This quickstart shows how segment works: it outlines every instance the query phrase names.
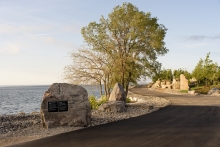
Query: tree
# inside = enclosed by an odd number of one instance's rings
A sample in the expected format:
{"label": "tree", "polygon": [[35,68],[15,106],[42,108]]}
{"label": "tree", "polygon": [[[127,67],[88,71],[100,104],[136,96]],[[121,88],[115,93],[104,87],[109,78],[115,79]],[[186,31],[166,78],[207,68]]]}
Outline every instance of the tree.
{"label": "tree", "polygon": [[190,72],[189,72],[185,69],[179,68],[181,69],[174,70],[173,72],[173,76],[176,78],[180,78],[180,75],[183,74],[185,74],[183,75],[187,78],[185,79],[189,79],[193,77],[192,76]]}
{"label": "tree", "polygon": [[197,80],[197,87],[202,79],[203,80],[205,75],[204,74],[203,69],[204,71],[203,65],[203,61],[201,58],[198,63],[197,64],[197,65],[193,71],[192,72],[192,76],[196,78]]}
{"label": "tree", "polygon": [[73,64],[65,67],[64,70],[64,79],[73,84],[98,84],[100,88],[100,95],[102,95],[102,85],[104,85],[104,89],[106,97],[107,96],[109,96],[110,92],[111,82],[109,76],[110,78],[111,72],[111,67],[110,63],[112,62],[106,62],[107,55],[102,53],[96,52],[92,50],[87,48],[88,49],[81,49],[77,52],[75,52],[71,53],[70,57],[72,58],[73,62]]}
{"label": "tree", "polygon": [[95,22],[91,22],[88,26],[82,28],[82,34],[86,43],[90,47],[95,51],[107,54],[108,60],[113,63],[111,69],[112,67],[112,74],[111,79],[115,82],[120,82],[126,89],[126,95],[128,91],[128,87],[130,82],[134,82],[143,77],[149,77],[161,67],[161,64],[157,60],[158,56],[166,54],[168,51],[165,46],[164,39],[167,29],[162,25],[157,23],[158,19],[151,16],[150,12],[146,13],[138,10],[138,8],[134,6],[130,3],[123,3],[122,6],[116,6],[106,19],[102,16],[99,23]]}
{"label": "tree", "polygon": [[217,63],[213,63],[213,62],[210,58],[210,53],[211,52],[207,53],[206,58],[204,60],[200,59],[197,65],[193,71],[192,74],[197,80],[199,82],[204,82],[206,86],[209,86],[210,84],[214,84],[218,81],[220,80],[220,73],[219,69],[220,69]]}

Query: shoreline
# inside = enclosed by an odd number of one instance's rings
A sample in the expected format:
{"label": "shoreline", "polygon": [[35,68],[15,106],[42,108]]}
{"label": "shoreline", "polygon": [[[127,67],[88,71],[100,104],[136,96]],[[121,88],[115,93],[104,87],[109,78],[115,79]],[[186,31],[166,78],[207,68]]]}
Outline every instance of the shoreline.
{"label": "shoreline", "polygon": [[129,92],[129,96],[137,100],[137,102],[131,103],[126,104],[127,108],[127,111],[122,113],[114,113],[116,114],[111,113],[101,112],[98,110],[92,110],[92,120],[90,125],[86,127],[75,127],[63,126],[54,128],[46,129],[42,128],[42,126],[40,118],[40,114],[24,114],[6,115],[0,116],[1,123],[0,130],[0,147],[2,147],[19,143],[24,142],[42,138],[59,134],[86,128],[104,124],[117,121],[131,118],[136,117],[150,113],[151,113],[169,105],[171,103],[167,99],[154,96],[143,96],[139,95]]}

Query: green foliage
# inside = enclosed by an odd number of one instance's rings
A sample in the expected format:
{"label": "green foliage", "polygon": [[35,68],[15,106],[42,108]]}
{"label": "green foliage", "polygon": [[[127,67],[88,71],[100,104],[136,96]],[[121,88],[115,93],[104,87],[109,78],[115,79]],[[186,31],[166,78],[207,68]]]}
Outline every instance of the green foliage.
{"label": "green foliage", "polygon": [[92,96],[89,96],[89,100],[91,107],[91,109],[97,109],[98,108],[98,104],[95,96],[94,95],[90,95]]}
{"label": "green foliage", "polygon": [[153,82],[155,82],[159,79],[167,81],[172,81],[173,75],[172,74],[172,70],[170,69],[164,69],[162,70],[161,70],[156,74],[152,77]]}
{"label": "green foliage", "polygon": [[131,103],[131,99],[130,98],[126,98],[126,103]]}
{"label": "green foliage", "polygon": [[212,85],[211,88],[215,88],[220,89],[220,85]]}
{"label": "green foliage", "polygon": [[186,79],[190,80],[188,79],[192,78],[192,76],[190,72],[189,72],[185,69],[179,68],[181,69],[174,70],[173,72],[173,76],[176,78],[180,78],[180,75],[183,74],[185,74],[183,75],[187,78]]}
{"label": "green foliage", "polygon": [[97,101],[97,105],[99,106],[104,103],[108,101],[105,95],[102,95],[101,98],[101,100]]}
{"label": "green foliage", "polygon": [[150,13],[146,13],[138,10],[139,9],[130,3],[124,3],[120,6],[116,6],[113,10],[108,16],[108,18],[101,17],[99,22],[92,22],[88,24],[88,26],[82,28],[81,32],[83,36],[84,40],[91,49],[101,54],[105,54],[106,60],[106,67],[101,68],[111,68],[108,71],[109,75],[103,81],[111,85],[117,82],[121,83],[124,88],[128,91],[128,86],[130,82],[134,83],[142,78],[150,77],[152,73],[156,73],[161,67],[161,64],[157,60],[158,56],[166,54],[168,50],[165,46],[164,38],[167,30],[164,25],[158,23],[158,18],[152,17]]}
{"label": "green foliage", "polygon": [[201,88],[196,88],[194,89],[196,93],[203,94],[208,94],[208,93],[210,89],[210,87],[205,87],[205,86]]}
{"label": "green foliage", "polygon": [[92,96],[89,96],[89,100],[91,107],[91,109],[96,109],[102,104],[108,101],[106,97],[107,96],[102,95],[104,96],[101,96],[101,100],[97,100],[95,96],[94,95],[90,95]]}
{"label": "green foliage", "polygon": [[188,90],[180,90],[181,93],[188,93]]}
{"label": "green foliage", "polygon": [[166,81],[173,81],[171,80],[175,77],[176,78],[180,78],[180,75],[183,74],[184,74],[184,75],[186,78],[187,79],[193,78],[192,77],[191,73],[186,70],[187,69],[183,69],[179,68],[181,69],[174,70],[172,74],[172,70],[170,69],[165,69],[161,70],[156,74],[152,77],[153,82],[155,82],[159,79]]}
{"label": "green foliage", "polygon": [[217,80],[218,82],[220,79],[220,68],[217,63],[213,63],[213,61],[208,57],[210,57],[210,53],[209,52],[206,56],[206,58],[204,60],[200,59],[197,65],[194,70],[193,69],[192,75],[197,79],[198,83],[202,83],[201,82],[206,84],[206,86],[209,86],[211,84],[215,84]]}

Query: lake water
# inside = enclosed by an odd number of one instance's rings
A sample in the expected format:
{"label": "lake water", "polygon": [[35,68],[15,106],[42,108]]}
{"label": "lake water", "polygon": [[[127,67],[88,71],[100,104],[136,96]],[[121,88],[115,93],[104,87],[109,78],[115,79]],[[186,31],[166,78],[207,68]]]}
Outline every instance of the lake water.
{"label": "lake water", "polygon": [[[42,97],[44,93],[49,87],[49,85],[46,86],[16,86],[0,87],[0,115],[5,114],[15,114],[21,112],[29,113],[32,112],[36,111],[40,112],[40,108]],[[100,97],[98,87],[94,85],[86,85],[84,86],[83,86],[88,92],[89,95],[95,95],[97,98]]]}

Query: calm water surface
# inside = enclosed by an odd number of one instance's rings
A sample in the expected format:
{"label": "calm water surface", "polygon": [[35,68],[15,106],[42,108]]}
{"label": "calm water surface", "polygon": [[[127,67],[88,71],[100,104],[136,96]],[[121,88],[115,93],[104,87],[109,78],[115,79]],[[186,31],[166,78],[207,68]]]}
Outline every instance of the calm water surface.
{"label": "calm water surface", "polygon": [[[41,102],[41,100],[44,93],[49,87],[49,85],[45,86],[14,86],[4,87],[0,87],[0,115],[3,114],[15,114],[21,112],[29,113],[31,112],[38,111],[39,113]],[[99,97],[99,90],[97,86],[91,85],[84,85],[83,87],[88,91],[89,95],[94,95],[97,97]]]}

